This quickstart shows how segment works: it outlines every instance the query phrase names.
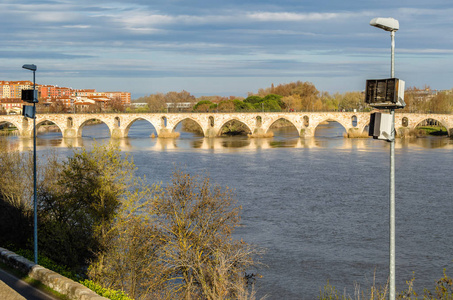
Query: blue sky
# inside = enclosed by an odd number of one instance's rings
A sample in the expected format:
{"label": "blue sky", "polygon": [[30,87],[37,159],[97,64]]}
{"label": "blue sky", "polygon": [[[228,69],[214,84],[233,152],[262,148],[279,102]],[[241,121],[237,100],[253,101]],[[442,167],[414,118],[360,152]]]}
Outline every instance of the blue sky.
{"label": "blue sky", "polygon": [[422,87],[426,84],[435,89],[449,89],[453,87],[453,5],[446,0],[378,1],[362,1],[244,0],[170,0],[156,1],[134,0],[121,1],[89,0],[0,0],[0,80],[32,80],[31,72],[21,69],[22,64],[35,63],[38,67],[36,82],[78,88],[92,88],[102,91],[130,91],[133,98],[152,93],[186,90],[196,95],[229,95],[244,96],[261,88],[297,80],[313,82],[319,91],[339,92],[364,90],[365,79],[390,77],[390,33],[368,25],[373,17],[392,17],[399,20],[400,30],[396,32],[396,57],[395,76],[406,81],[406,86]]}

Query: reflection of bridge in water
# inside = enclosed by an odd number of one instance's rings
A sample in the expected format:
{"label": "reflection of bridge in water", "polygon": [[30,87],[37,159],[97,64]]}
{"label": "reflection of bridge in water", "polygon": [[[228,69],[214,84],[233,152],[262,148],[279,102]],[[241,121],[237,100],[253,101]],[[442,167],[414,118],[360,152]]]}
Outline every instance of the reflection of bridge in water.
{"label": "reflection of bridge in water", "polygon": [[[175,151],[191,149],[196,149],[222,152],[247,151],[252,151],[279,148],[332,148],[340,150],[360,149],[365,151],[376,147],[387,147],[388,143],[374,143],[369,139],[346,139],[340,138],[334,139],[326,137],[294,138],[280,140],[273,138],[206,138],[201,137],[183,141],[180,139],[148,139],[148,143],[136,142],[144,139],[134,139],[128,138],[114,139],[111,141],[117,143],[120,148],[126,151],[142,150],[153,151]],[[449,139],[442,139],[434,138],[422,139],[412,138],[410,139],[397,139],[396,144],[396,148],[418,147],[423,148],[434,148],[453,149],[453,142]],[[57,147],[65,148],[72,147],[76,148],[91,145],[94,141],[90,139],[80,138],[56,138],[52,139],[38,140],[38,147],[50,148]],[[25,151],[33,148],[33,139],[24,139],[16,138],[9,141],[9,148],[14,150]]]}
{"label": "reflection of bridge in water", "polygon": [[[95,114],[38,114],[36,121],[37,126],[47,122],[54,123],[61,131],[63,138],[76,138],[82,136],[83,127],[91,121],[95,120],[106,124],[109,129],[110,136],[114,138],[123,138],[128,136],[129,130],[133,123],[139,120],[146,120],[155,128],[158,137],[168,137],[183,120],[190,120],[198,124],[205,137],[214,137],[219,136],[224,126],[231,121],[236,121],[245,125],[249,133],[258,135],[267,133],[274,123],[283,119],[293,125],[300,137],[313,137],[318,126],[325,121],[335,121],[342,125],[347,133],[362,132],[368,124],[370,113],[357,112],[249,112],[247,113],[145,113],[135,114],[129,113],[117,114],[113,113]],[[428,119],[436,120],[446,128],[449,136],[453,135],[453,114],[418,114],[396,113],[395,118],[396,131],[415,129],[418,124]],[[21,137],[32,138],[33,130],[33,122],[23,116],[11,115],[0,115],[0,124],[9,123],[17,128]]]}

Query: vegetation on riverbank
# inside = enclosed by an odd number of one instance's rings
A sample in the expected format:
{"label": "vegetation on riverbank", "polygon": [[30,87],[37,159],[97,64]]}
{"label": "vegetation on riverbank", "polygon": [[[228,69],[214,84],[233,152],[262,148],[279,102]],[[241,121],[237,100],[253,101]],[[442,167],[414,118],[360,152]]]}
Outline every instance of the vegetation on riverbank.
{"label": "vegetation on riverbank", "polygon": [[[134,300],[121,291],[105,288],[98,284],[82,277],[78,274],[72,271],[67,267],[63,265],[59,265],[49,258],[39,253],[38,261],[40,265],[61,275],[81,284],[94,291],[99,295],[114,300]],[[9,272],[20,278],[31,285],[47,293],[51,294],[58,299],[66,300],[70,299],[66,295],[62,295],[41,283],[41,282],[31,278],[25,273],[11,267],[0,262],[0,266]],[[34,254],[32,250],[17,249],[12,245],[8,245],[8,250],[12,251],[21,256],[31,261],[34,261]]]}
{"label": "vegetation on riverbank", "polygon": [[448,135],[446,128],[442,126],[420,126],[415,129],[418,133],[420,135],[429,135],[440,136],[444,136]]}
{"label": "vegetation on riverbank", "polygon": [[[324,287],[320,289],[320,294],[318,299],[323,300],[383,300],[388,299],[389,288],[388,283],[383,286],[377,286],[373,281],[373,285],[367,289],[363,290],[359,285],[355,285],[354,296],[347,295],[346,290],[342,292],[337,289],[327,281],[327,283]],[[432,300],[436,299],[447,300],[453,300],[453,278],[447,275],[444,268],[443,277],[438,280],[434,283],[434,290],[430,290],[426,288],[423,289],[423,295],[417,293],[414,286],[415,276],[411,279],[407,281],[407,288],[396,295],[396,299],[410,299],[417,300],[415,299]]]}
{"label": "vegetation on riverbank", "polygon": [[[135,177],[135,167],[130,157],[122,155],[117,147],[111,145],[96,146],[90,151],[85,149],[75,150],[73,155],[62,161],[51,155],[39,171],[38,192],[39,252],[59,264],[68,266],[70,270],[82,278],[86,277],[104,288],[124,291],[132,298],[151,297],[155,299],[230,299],[254,299],[254,292],[252,286],[255,276],[245,272],[257,264],[256,257],[262,254],[260,250],[242,241],[233,240],[231,234],[238,225],[240,208],[237,204],[232,190],[211,184],[209,179],[191,175],[183,171],[175,170],[171,183],[164,187],[157,185],[147,185],[145,178]],[[31,154],[0,150],[0,171],[4,176],[0,177],[0,245],[12,245],[16,248],[31,249],[32,224],[31,185]]]}
{"label": "vegetation on riverbank", "polygon": [[0,136],[17,136],[19,135],[19,131],[15,128],[8,128],[6,129],[0,129]]}

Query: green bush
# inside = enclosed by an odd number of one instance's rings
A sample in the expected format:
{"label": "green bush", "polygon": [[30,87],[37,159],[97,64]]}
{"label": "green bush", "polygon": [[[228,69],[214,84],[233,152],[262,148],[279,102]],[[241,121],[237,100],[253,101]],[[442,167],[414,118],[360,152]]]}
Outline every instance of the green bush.
{"label": "green bush", "polygon": [[[60,265],[56,263],[51,259],[42,255],[38,254],[38,264],[61,275],[67,278],[71,279],[75,281],[79,281],[82,277],[83,276],[78,275],[71,271],[65,266]],[[31,250],[17,249],[15,253],[28,259],[32,261],[34,261],[34,252]]]}
{"label": "green bush", "polygon": [[446,271],[444,268],[443,274],[444,276],[436,282],[435,291],[436,292],[432,292],[426,289],[424,291],[424,295],[425,293],[424,299],[438,299],[453,300],[453,278],[450,277],[446,275]]}
{"label": "green bush", "polygon": [[122,291],[119,291],[106,288],[105,288],[98,284],[86,279],[80,282],[82,284],[95,292],[99,295],[108,298],[112,300],[133,300],[132,298],[128,297],[129,296]]}
{"label": "green bush", "polygon": [[[38,261],[40,265],[61,275],[65,277],[73,280],[85,286],[95,292],[99,295],[108,298],[112,300],[134,300],[129,297],[122,291],[117,291],[112,289],[104,288],[101,285],[97,284],[90,280],[84,279],[79,275],[72,272],[65,266],[60,265],[56,263],[52,260],[42,255],[38,255]],[[28,259],[32,261],[34,260],[34,255],[33,251],[29,250],[17,249],[15,253]]]}

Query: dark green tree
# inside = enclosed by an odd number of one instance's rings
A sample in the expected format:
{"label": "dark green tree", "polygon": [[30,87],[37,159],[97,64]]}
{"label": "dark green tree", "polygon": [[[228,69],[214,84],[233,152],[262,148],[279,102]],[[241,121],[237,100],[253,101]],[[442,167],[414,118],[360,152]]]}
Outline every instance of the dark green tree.
{"label": "dark green tree", "polygon": [[83,149],[74,151],[74,154],[61,164],[56,161],[52,163],[53,172],[49,172],[39,191],[39,212],[40,228],[39,235],[40,250],[56,261],[74,268],[88,265],[88,261],[108,243],[108,233],[123,198],[133,183],[135,168],[131,160],[122,157],[119,148],[110,145],[95,145],[92,150]]}
{"label": "dark green tree", "polygon": [[240,100],[236,99],[233,100],[235,111],[244,111],[253,110],[253,108],[254,108],[252,104],[244,102]]}
{"label": "dark green tree", "polygon": [[260,97],[255,95],[253,95],[248,97],[243,101],[246,103],[254,104],[262,102],[264,100]]}
{"label": "dark green tree", "polygon": [[214,103],[208,100],[202,100],[195,104],[193,108],[193,111],[199,112],[203,112],[209,110],[210,108],[213,104]]}

